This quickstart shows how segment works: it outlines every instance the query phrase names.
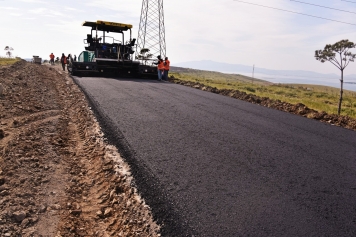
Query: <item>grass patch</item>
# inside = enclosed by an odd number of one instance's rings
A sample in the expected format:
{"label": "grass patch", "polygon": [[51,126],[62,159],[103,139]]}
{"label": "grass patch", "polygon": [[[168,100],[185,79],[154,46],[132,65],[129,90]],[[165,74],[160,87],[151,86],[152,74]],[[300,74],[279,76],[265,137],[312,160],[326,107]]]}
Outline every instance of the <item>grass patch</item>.
{"label": "grass patch", "polygon": [[0,66],[3,66],[10,65],[20,60],[20,58],[12,58],[0,57]]}
{"label": "grass patch", "polygon": [[[330,114],[337,114],[339,95],[339,88],[317,85],[291,84],[275,84],[265,81],[237,74],[226,74],[222,73],[198,70],[181,68],[173,68],[170,74],[179,79],[185,81],[198,82],[208,86],[215,87],[219,89],[232,89],[241,91],[261,97],[267,97],[271,99],[278,100],[294,104],[302,103],[312,109],[319,111],[324,111]],[[344,90],[344,91],[341,115],[347,115],[356,119],[356,92]]]}
{"label": "grass patch", "polygon": [[245,87],[247,91],[252,92],[256,92],[256,89],[249,86],[248,86],[246,87]]}

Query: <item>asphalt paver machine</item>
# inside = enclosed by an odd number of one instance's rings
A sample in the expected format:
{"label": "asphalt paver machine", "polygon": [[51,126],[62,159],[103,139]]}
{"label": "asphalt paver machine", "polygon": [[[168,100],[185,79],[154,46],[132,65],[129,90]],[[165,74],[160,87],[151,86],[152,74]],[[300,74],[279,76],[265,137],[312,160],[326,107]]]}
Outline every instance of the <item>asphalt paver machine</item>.
{"label": "asphalt paver machine", "polygon": [[[84,22],[82,26],[90,27],[91,31],[84,40],[84,44],[86,44],[85,51],[81,52],[76,61],[70,60],[68,66],[68,70],[72,75],[89,76],[109,76],[127,77],[150,78],[157,78],[157,69],[154,64],[148,65],[139,61],[135,61],[134,58],[135,51],[134,51],[136,39],[132,38],[132,25],[98,20],[95,22]],[[129,32],[130,38],[125,42],[125,32]],[[115,38],[117,34],[121,34],[121,37]]]}

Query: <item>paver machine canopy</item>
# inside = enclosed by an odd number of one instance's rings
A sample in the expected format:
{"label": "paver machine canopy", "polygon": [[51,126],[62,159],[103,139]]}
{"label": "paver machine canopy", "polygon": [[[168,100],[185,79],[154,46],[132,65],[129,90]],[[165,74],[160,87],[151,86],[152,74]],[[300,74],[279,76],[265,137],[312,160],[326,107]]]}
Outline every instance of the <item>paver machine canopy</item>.
{"label": "paver machine canopy", "polygon": [[[95,74],[106,75],[108,74],[118,76],[143,76],[156,75],[157,69],[153,66],[143,65],[138,61],[134,61],[134,56],[135,51],[133,49],[135,45],[136,39],[132,38],[132,26],[133,25],[99,20],[95,22],[86,21],[81,25],[92,28],[84,41],[86,45],[85,50],[78,56],[78,60],[75,62],[71,62],[68,68],[73,75],[79,74],[91,76]],[[125,42],[125,32],[129,31],[129,39]],[[115,38],[117,33],[122,35],[118,38]],[[113,32],[115,37],[113,37]]]}

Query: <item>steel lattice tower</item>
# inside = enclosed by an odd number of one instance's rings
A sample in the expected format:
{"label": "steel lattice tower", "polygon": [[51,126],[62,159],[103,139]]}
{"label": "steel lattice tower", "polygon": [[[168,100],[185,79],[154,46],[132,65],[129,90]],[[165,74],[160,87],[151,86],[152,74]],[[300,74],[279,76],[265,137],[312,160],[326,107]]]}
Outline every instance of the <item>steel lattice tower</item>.
{"label": "steel lattice tower", "polygon": [[164,23],[164,19],[163,0],[143,0],[140,21],[138,36],[137,47],[136,51],[138,55],[142,49],[150,49],[149,54],[152,54],[152,58],[156,58],[159,54],[163,59],[166,55],[165,29]]}

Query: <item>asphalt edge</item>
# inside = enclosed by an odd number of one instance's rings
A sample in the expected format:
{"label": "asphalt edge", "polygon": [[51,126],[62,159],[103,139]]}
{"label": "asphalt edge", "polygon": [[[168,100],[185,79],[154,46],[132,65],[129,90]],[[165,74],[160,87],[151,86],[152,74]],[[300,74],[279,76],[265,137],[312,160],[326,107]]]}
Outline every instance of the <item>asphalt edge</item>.
{"label": "asphalt edge", "polygon": [[138,191],[141,196],[151,208],[155,220],[161,227],[161,236],[167,236],[183,237],[196,235],[194,228],[191,227],[175,207],[164,188],[157,180],[153,174],[146,165],[139,163],[136,157],[136,153],[131,147],[121,131],[113,125],[115,124],[108,116],[102,116],[103,112],[97,102],[81,87],[80,82],[70,75],[69,76],[77,86],[78,86],[85,96],[103,132],[109,143],[115,146],[124,160],[129,164],[135,182],[132,186],[136,186]]}

